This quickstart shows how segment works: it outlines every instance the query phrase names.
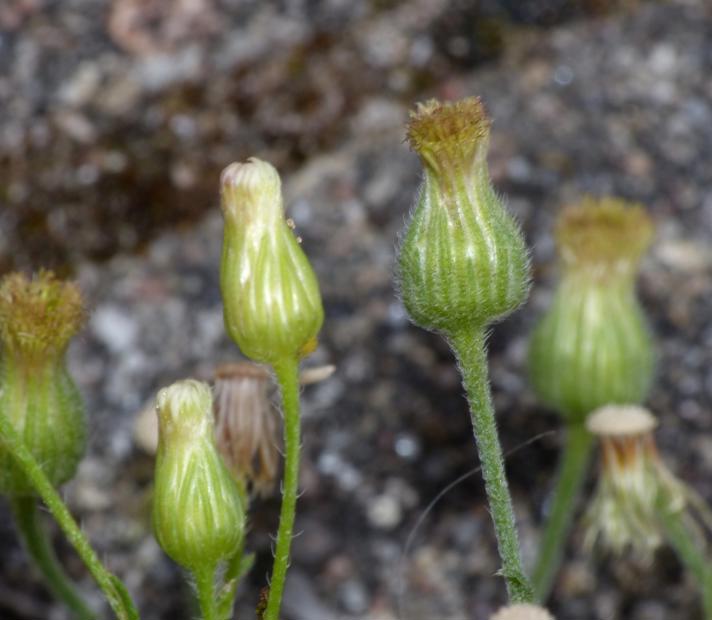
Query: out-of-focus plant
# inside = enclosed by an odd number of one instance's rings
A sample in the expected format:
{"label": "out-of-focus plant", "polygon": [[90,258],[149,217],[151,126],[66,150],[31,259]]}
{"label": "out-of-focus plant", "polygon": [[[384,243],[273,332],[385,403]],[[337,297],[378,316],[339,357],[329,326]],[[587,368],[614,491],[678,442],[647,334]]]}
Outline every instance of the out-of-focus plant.
{"label": "out-of-focus plant", "polygon": [[536,605],[530,604],[518,604],[500,608],[489,620],[554,620],[553,616],[545,609]]}
{"label": "out-of-focus plant", "polygon": [[496,425],[488,378],[486,339],[488,327],[513,311],[526,299],[529,283],[528,255],[521,232],[495,193],[490,180],[487,161],[490,122],[479,99],[470,98],[454,103],[427,102],[412,113],[408,131],[409,144],[420,156],[425,172],[416,203],[400,244],[398,260],[398,284],[405,307],[414,323],[443,335],[456,355],[469,402],[473,426],[502,565],[499,574],[504,576],[511,602],[530,602],[534,595],[522,565],[516,526]]}
{"label": "out-of-focus plant", "polygon": [[530,373],[534,389],[542,401],[557,411],[564,421],[566,432],[558,476],[532,579],[538,600],[547,598],[562,558],[577,499],[588,467],[593,440],[584,425],[586,415],[598,407],[612,403],[639,403],[645,398],[653,376],[653,350],[651,336],[635,293],[635,280],[640,260],[650,243],[653,233],[652,223],[642,207],[611,198],[597,199],[588,198],[562,212],[556,226],[556,239],[562,274],[551,305],[532,335],[529,352]]}
{"label": "out-of-focus plant", "polygon": [[59,280],[51,272],[43,271],[31,280],[18,273],[7,275],[0,284],[0,340],[2,344],[0,363],[0,491],[10,497],[16,523],[29,552],[55,596],[64,602],[80,620],[94,618],[95,614],[80,597],[58,561],[38,512],[39,498],[46,505],[104,592],[119,620],[131,620],[139,617],[123,584],[103,566],[61,499],[55,488],[73,477],[84,450],[86,431],[84,407],[77,388],[66,367],[65,354],[70,340],[84,324],[85,314],[81,293],[75,284]]}
{"label": "out-of-focus plant", "polygon": [[677,553],[681,561],[697,580],[701,589],[706,619],[712,619],[712,565],[709,560],[709,546],[705,540],[704,529],[712,527],[712,515],[709,508],[693,490],[675,477],[665,465],[657,449],[653,435],[657,420],[648,410],[638,406],[605,406],[593,412],[586,421],[587,429],[600,440],[601,464],[597,489],[589,505],[586,517],[587,526],[586,543],[589,548],[598,543],[606,550],[618,556],[630,551],[641,563],[650,563],[656,549],[666,540]]}

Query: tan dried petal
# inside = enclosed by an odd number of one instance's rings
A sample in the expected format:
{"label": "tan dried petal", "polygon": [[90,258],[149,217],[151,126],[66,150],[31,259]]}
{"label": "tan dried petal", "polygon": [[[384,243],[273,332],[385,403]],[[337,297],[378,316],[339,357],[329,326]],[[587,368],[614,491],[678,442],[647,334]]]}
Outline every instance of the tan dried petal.
{"label": "tan dried petal", "polygon": [[264,367],[248,362],[222,365],[215,370],[215,414],[216,422],[215,433],[217,446],[228,467],[236,478],[251,487],[258,494],[268,494],[272,489],[277,478],[280,457],[279,442],[279,427],[277,415],[269,400],[270,375]]}

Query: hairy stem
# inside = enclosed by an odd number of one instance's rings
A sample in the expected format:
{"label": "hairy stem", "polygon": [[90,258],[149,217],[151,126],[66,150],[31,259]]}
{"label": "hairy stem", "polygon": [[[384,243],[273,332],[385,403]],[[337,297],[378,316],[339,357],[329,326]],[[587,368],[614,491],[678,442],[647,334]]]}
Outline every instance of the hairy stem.
{"label": "hairy stem", "polygon": [[65,534],[104,593],[112,609],[119,620],[138,620],[139,615],[124,585],[102,565],[91,546],[53,486],[4,413],[0,412],[0,441],[16,461],[36,491],[42,499]]}
{"label": "hairy stem", "polygon": [[218,607],[215,592],[215,569],[214,568],[203,569],[194,572],[193,575],[195,581],[196,593],[201,613],[201,620],[219,620],[218,613]]}
{"label": "hairy stem", "polygon": [[548,597],[563,557],[567,536],[571,526],[576,505],[585,478],[594,441],[582,423],[567,424],[565,441],[559,467],[558,477],[551,501],[551,507],[539,548],[537,560],[532,576],[532,581],[537,600],[543,601]]}
{"label": "hairy stem", "polygon": [[93,620],[96,616],[83,600],[57,559],[46,531],[41,525],[38,510],[38,500],[33,496],[16,496],[11,498],[11,504],[16,525],[28,552],[44,577],[46,584],[55,597],[66,605],[79,620]]}
{"label": "hairy stem", "polygon": [[697,579],[701,591],[705,620],[712,620],[712,568],[704,554],[705,545],[700,543],[700,538],[695,535],[695,531],[685,522],[688,517],[686,511],[677,511],[671,512],[667,507],[663,506],[657,511],[664,528],[668,542],[676,552],[682,563]]}
{"label": "hairy stem", "polygon": [[289,564],[290,549],[297,501],[300,451],[300,429],[298,363],[296,359],[290,359],[274,366],[281,393],[284,419],[284,435],[285,459],[283,485],[283,493],[274,562],[266,610],[262,620],[279,620],[279,615],[287,569]]}
{"label": "hairy stem", "polygon": [[469,403],[473,428],[499,551],[502,564],[501,574],[506,582],[510,601],[514,603],[532,602],[534,597],[532,588],[522,566],[518,537],[512,503],[505,474],[503,457],[499,441],[489,385],[484,328],[470,331],[465,330],[449,335],[448,340],[457,357]]}

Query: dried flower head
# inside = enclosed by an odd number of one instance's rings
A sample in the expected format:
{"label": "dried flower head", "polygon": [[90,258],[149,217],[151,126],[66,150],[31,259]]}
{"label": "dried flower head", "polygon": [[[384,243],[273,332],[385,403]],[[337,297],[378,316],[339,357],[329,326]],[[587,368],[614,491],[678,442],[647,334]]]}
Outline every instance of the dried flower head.
{"label": "dried flower head", "polygon": [[586,426],[591,433],[599,437],[601,448],[601,471],[597,489],[586,516],[587,525],[586,544],[590,549],[599,539],[607,550],[619,555],[629,548],[641,562],[648,562],[663,540],[663,532],[658,515],[662,511],[674,513],[684,511],[688,496],[687,488],[669,471],[660,458],[653,436],[657,421],[649,411],[640,406],[605,406],[592,413],[587,419]]}
{"label": "dried flower head", "polygon": [[559,254],[566,269],[583,269],[603,277],[619,273],[631,275],[635,272],[641,258],[648,248],[652,240],[654,232],[652,221],[642,206],[616,198],[606,197],[598,199],[587,196],[579,204],[565,208],[557,222],[556,237]]}
{"label": "dried flower head", "polygon": [[217,447],[227,465],[237,480],[250,485],[255,493],[265,495],[271,491],[277,478],[280,457],[279,422],[276,412],[270,403],[269,392],[271,376],[265,367],[249,362],[222,364],[215,371],[215,412],[216,426],[215,430]]}
{"label": "dried flower head", "polygon": [[30,279],[20,273],[13,273],[4,277],[0,283],[0,338],[4,347],[9,353],[32,357],[62,354],[71,338],[79,331],[85,320],[86,314],[81,293],[76,284],[58,279],[51,271],[42,270],[34,277]]}
{"label": "dried flower head", "polygon": [[536,605],[530,604],[517,604],[502,608],[491,617],[491,620],[554,620],[553,616],[545,609]]}

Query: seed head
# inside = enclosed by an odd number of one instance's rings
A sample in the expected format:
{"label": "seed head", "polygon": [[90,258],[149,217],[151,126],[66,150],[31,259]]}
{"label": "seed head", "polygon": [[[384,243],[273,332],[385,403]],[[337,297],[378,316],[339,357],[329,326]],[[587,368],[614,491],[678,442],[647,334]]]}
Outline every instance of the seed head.
{"label": "seed head", "polygon": [[669,471],[660,458],[653,436],[657,421],[649,411],[639,406],[605,406],[593,412],[586,421],[587,429],[601,440],[601,469],[597,489],[586,515],[587,531],[585,542],[590,549],[599,541],[605,549],[618,556],[629,549],[643,563],[649,562],[653,553],[662,543],[663,532],[658,515],[660,511],[675,513],[685,510],[687,493],[686,487]]}

